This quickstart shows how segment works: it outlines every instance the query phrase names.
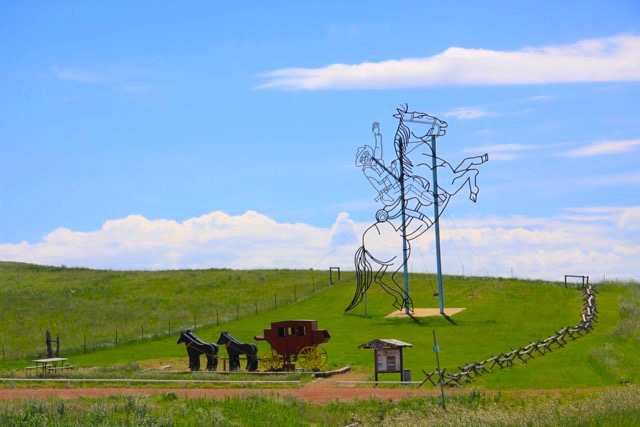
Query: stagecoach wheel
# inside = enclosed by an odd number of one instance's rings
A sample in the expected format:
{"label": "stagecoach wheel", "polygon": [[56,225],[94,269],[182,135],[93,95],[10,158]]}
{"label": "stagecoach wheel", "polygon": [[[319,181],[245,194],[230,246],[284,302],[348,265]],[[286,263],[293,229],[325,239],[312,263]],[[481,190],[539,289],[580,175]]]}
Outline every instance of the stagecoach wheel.
{"label": "stagecoach wheel", "polygon": [[282,356],[274,350],[272,350],[270,355],[266,356],[262,358],[262,362],[268,370],[274,371],[282,368],[283,364],[283,360]]}
{"label": "stagecoach wheel", "polygon": [[309,346],[303,348],[298,354],[298,360],[303,367],[309,369],[318,369],[325,365],[328,357],[326,351],[321,347],[315,347]]}

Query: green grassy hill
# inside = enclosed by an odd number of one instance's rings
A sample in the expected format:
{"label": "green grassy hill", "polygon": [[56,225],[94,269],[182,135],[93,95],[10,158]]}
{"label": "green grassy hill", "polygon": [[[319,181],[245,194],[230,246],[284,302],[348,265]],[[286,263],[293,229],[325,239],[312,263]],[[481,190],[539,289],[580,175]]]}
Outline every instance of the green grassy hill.
{"label": "green grassy hill", "polygon": [[84,349],[85,336],[89,349],[114,344],[117,329],[119,343],[141,339],[143,327],[146,339],[168,334],[170,326],[173,331],[197,325],[221,323],[240,317],[245,317],[288,304],[329,284],[329,273],[316,271],[270,270],[241,271],[224,269],[207,270],[149,271],[111,271],[40,266],[20,263],[0,262],[0,335],[0,351],[4,351],[4,357],[10,359],[34,356],[46,350],[44,343],[45,332],[48,328],[53,336],[60,335],[62,348],[67,351],[77,352]]}
{"label": "green grassy hill", "polygon": [[[582,306],[580,292],[552,283],[506,279],[445,277],[445,302],[447,307],[466,307],[464,311],[450,318],[384,319],[391,310],[390,297],[375,285],[371,287],[367,316],[362,303],[351,315],[342,313],[354,293],[354,275],[343,273],[343,281],[328,287],[328,273],[308,271],[245,271],[216,270],[156,272],[116,272],[52,268],[2,263],[0,267],[0,302],[2,309],[0,345],[14,345],[23,360],[0,361],[0,369],[24,366],[27,354],[35,349],[44,350],[44,331],[48,324],[66,328],[66,335],[61,334],[63,352],[79,331],[90,331],[108,342],[115,327],[139,332],[139,321],[166,333],[167,318],[182,316],[182,324],[174,323],[174,328],[193,325],[192,313],[197,312],[198,324],[197,335],[207,341],[216,341],[221,331],[225,329],[241,341],[250,342],[274,321],[301,318],[317,319],[320,328],[328,329],[333,338],[324,346],[329,355],[328,368],[348,365],[373,372],[372,350],[358,350],[358,345],[376,338],[395,338],[414,344],[405,353],[405,367],[412,370],[414,379],[421,378],[421,369],[435,370],[435,357],[432,351],[432,330],[436,331],[441,349],[441,364],[451,370],[467,362],[473,362],[548,336],[561,327],[578,324]],[[599,286],[598,304],[601,319],[593,332],[544,357],[479,378],[473,386],[510,389],[597,387],[640,381],[639,292],[637,284],[609,284]],[[177,333],[141,342],[139,337],[124,345],[70,356],[75,366],[106,366],[123,363],[179,358],[188,366],[184,345],[176,345]],[[437,307],[438,301],[432,294],[433,275],[412,276],[411,287],[416,307]],[[265,342],[258,342],[262,354],[270,350]],[[220,326],[215,323],[215,307],[220,309]],[[278,308],[274,307],[273,294],[278,294]],[[387,375],[385,379],[396,380],[398,375]],[[235,320],[237,301],[239,320]],[[75,349],[81,348],[76,338]],[[54,336],[59,331],[52,326]]]}

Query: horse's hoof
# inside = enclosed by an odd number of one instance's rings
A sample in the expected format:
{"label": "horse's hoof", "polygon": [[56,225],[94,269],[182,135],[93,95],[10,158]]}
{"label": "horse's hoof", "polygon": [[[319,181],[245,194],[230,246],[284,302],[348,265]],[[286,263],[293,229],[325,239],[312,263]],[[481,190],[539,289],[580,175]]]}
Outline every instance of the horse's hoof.
{"label": "horse's hoof", "polygon": [[489,160],[488,155],[488,153],[486,153],[486,154],[482,156],[482,161],[483,163],[488,161]]}
{"label": "horse's hoof", "polygon": [[470,196],[470,200],[474,202],[474,203],[477,202],[477,193],[471,193]]}

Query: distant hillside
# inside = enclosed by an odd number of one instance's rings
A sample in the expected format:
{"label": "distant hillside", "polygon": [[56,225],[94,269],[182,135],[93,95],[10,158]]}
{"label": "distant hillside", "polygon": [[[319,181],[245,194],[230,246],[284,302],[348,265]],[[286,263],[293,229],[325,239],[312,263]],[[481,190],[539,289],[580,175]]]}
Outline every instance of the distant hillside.
{"label": "distant hillside", "polygon": [[173,331],[198,324],[221,322],[250,315],[287,304],[329,284],[328,272],[321,271],[265,270],[242,271],[226,269],[161,271],[115,271],[78,268],[52,267],[0,261],[0,337],[0,349],[8,359],[44,351],[45,332],[48,327],[53,336],[60,335],[63,348],[82,349],[86,335],[89,347],[102,343],[114,342],[117,328],[120,342],[130,339],[140,339],[143,327],[146,336],[167,334],[170,326]]}

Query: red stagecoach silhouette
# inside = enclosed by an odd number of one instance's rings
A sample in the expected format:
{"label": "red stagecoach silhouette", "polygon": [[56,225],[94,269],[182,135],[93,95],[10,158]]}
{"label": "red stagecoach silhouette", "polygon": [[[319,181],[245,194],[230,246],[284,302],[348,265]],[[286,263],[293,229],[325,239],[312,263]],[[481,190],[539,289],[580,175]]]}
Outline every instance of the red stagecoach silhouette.
{"label": "red stagecoach silhouette", "polygon": [[261,359],[264,366],[271,370],[280,370],[291,371],[295,369],[295,362],[305,369],[317,370],[327,363],[327,351],[318,345],[327,342],[330,338],[329,331],[322,329],[317,329],[317,320],[290,320],[271,323],[271,329],[264,329],[264,336],[255,336],[255,340],[266,340],[271,346],[272,350],[270,355]]}

